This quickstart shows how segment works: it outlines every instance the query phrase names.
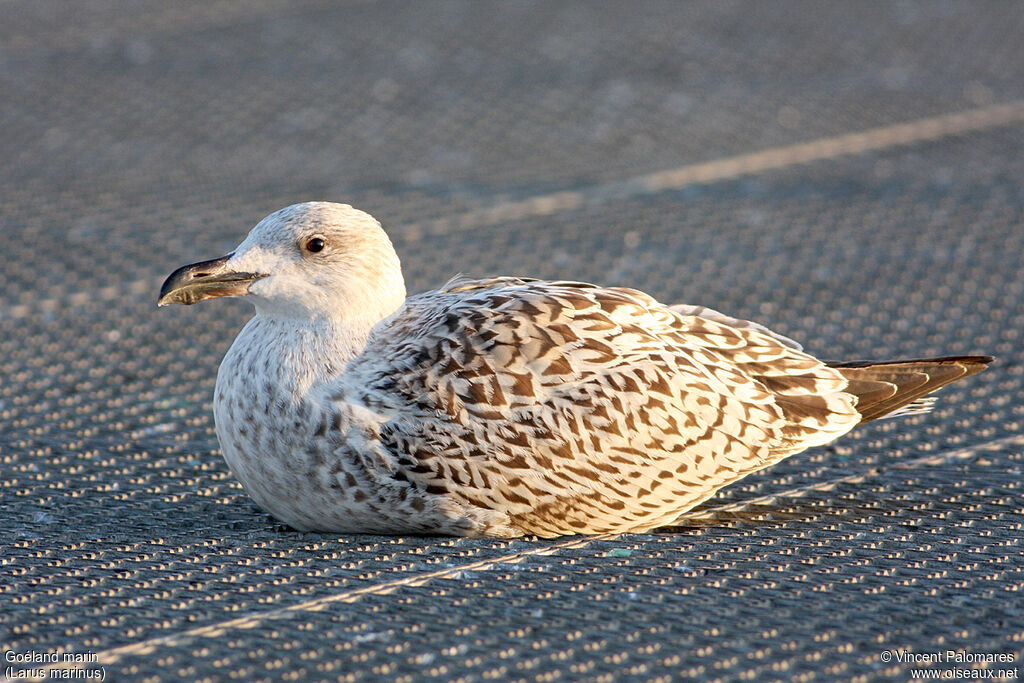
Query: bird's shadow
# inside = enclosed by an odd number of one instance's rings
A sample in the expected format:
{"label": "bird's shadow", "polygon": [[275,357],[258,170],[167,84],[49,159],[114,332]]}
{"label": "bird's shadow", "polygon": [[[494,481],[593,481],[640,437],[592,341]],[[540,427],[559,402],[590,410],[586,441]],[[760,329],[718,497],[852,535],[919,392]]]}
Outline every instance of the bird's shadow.
{"label": "bird's shadow", "polygon": [[799,522],[848,521],[854,517],[875,517],[893,508],[877,500],[874,504],[860,504],[856,505],[833,503],[752,503],[737,509],[718,510],[713,506],[695,508],[671,524],[657,529],[651,533],[680,533],[696,529],[717,528],[725,528],[750,525],[759,526]]}

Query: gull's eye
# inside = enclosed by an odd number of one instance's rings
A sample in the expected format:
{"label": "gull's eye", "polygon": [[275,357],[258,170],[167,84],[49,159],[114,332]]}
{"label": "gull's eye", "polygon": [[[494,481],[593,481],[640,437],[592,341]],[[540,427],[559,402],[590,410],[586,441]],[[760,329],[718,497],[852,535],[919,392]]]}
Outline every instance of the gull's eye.
{"label": "gull's eye", "polygon": [[311,253],[317,253],[322,251],[326,245],[326,241],[321,237],[317,236],[311,238],[306,241],[304,246],[305,250]]}

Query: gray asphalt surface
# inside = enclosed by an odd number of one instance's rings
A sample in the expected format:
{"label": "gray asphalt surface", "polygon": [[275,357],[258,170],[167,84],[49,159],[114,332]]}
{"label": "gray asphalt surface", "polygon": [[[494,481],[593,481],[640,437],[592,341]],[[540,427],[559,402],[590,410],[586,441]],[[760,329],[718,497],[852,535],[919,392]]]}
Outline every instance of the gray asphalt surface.
{"label": "gray asphalt surface", "polygon": [[[904,653],[943,656],[921,666],[939,671],[1021,670],[1024,653],[1024,503],[1021,496],[1024,423],[1024,6],[1017,3],[737,3],[189,2],[0,2],[0,645],[10,674],[38,665],[31,653],[77,652],[113,680],[721,680],[842,681],[909,680],[917,667]],[[224,254],[267,212],[308,198],[349,202],[381,218],[402,257],[411,292],[437,286],[454,274],[553,277],[638,287],[666,301],[699,303],[768,324],[826,358],[847,359],[985,353],[999,357],[990,371],[945,389],[933,414],[869,425],[831,446],[798,455],[723,492],[679,528],[651,534],[554,541],[317,535],[290,531],[254,507],[219,456],[210,406],[218,361],[251,311],[237,300],[157,311],[154,300],[163,277],[180,264]],[[949,650],[1010,658],[1010,662],[949,662]]]}

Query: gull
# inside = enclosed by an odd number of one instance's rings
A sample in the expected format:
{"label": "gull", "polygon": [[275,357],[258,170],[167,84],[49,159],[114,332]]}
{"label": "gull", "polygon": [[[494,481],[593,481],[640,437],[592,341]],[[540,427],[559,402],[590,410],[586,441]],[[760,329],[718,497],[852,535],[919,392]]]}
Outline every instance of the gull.
{"label": "gull", "polygon": [[829,443],[865,421],[928,410],[933,390],[983,370],[990,356],[963,356],[887,362],[825,362],[803,352],[799,344],[762,326],[700,306],[666,305],[635,289],[513,277],[455,278],[439,289],[407,298],[399,259],[385,231],[372,216],[342,203],[310,202],[289,206],[262,219],[230,255],[181,267],[164,281],[157,304],[190,304],[217,297],[246,297],[257,311],[236,337],[218,369],[214,398],[215,429],[227,464],[257,505],[295,529],[324,532],[514,537],[639,532],[681,521],[686,512],[728,484],[808,448]]}

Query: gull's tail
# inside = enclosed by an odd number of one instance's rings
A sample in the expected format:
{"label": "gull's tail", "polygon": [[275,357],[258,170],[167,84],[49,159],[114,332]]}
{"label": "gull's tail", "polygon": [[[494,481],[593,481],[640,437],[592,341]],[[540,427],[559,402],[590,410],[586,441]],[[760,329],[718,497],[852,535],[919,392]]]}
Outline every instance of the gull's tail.
{"label": "gull's tail", "polygon": [[861,424],[887,415],[892,417],[925,412],[931,409],[934,399],[926,396],[949,383],[982,371],[994,358],[987,356],[962,356],[915,360],[882,362],[864,361],[829,363],[831,367],[837,368],[850,383],[845,391],[858,397],[856,408],[862,417]]}

